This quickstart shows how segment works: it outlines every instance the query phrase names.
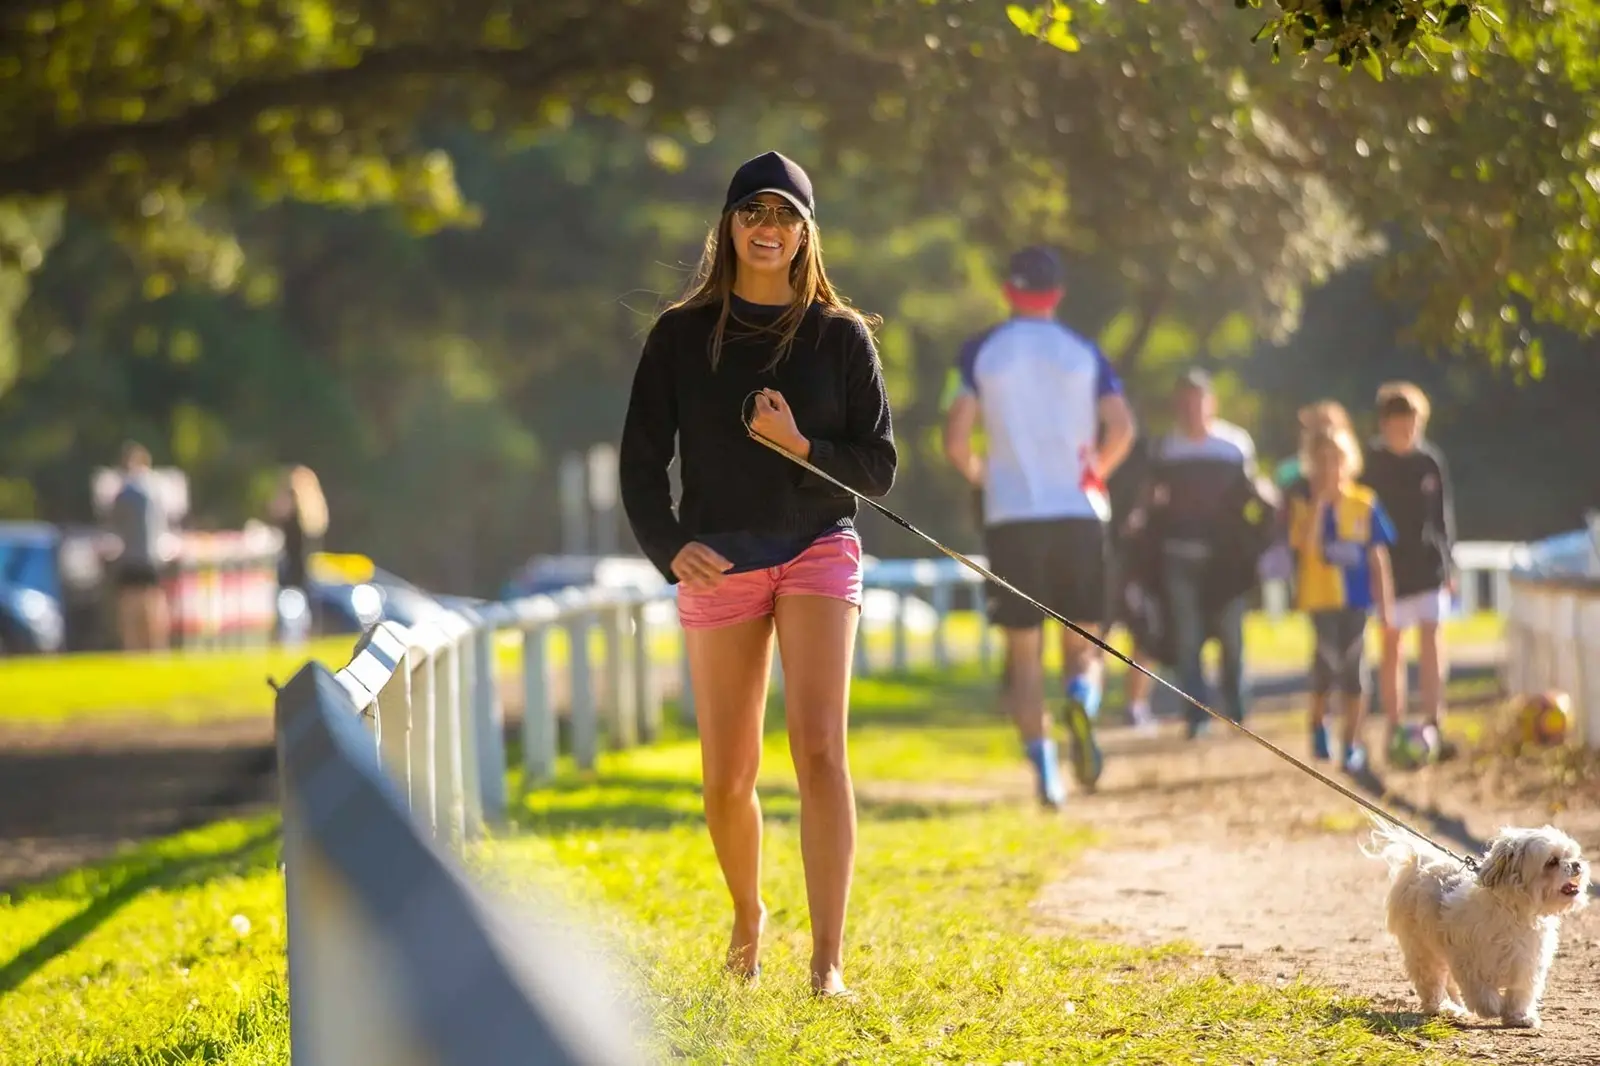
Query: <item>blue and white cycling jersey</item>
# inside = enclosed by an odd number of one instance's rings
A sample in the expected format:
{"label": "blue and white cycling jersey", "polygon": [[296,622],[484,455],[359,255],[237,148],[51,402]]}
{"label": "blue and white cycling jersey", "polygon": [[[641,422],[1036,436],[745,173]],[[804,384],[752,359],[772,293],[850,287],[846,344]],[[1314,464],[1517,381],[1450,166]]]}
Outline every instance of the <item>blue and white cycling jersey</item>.
{"label": "blue and white cycling jersey", "polygon": [[1109,519],[1109,503],[1102,487],[1086,482],[1087,463],[1097,447],[1099,425],[1098,404],[1102,397],[1122,394],[1121,380],[1096,345],[1054,320],[1015,317],[974,336],[963,345],[957,363],[962,390],[977,397],[988,444],[984,493],[985,524],[1065,518]]}

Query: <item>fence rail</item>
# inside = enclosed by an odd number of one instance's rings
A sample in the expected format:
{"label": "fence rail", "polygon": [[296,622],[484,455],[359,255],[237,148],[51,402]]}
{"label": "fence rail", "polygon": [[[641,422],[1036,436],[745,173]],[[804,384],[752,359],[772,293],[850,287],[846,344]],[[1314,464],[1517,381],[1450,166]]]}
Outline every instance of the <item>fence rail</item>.
{"label": "fence rail", "polygon": [[1522,695],[1558,689],[1572,698],[1574,741],[1589,747],[1600,747],[1600,512],[1589,514],[1586,528],[1530,545],[1526,557],[1510,575],[1507,620],[1506,679],[1509,690]]}

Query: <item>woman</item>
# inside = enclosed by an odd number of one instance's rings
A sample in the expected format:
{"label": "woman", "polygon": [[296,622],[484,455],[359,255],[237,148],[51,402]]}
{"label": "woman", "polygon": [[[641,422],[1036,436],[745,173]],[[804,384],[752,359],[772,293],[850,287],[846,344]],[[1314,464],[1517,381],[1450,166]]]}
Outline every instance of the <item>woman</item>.
{"label": "woman", "polygon": [[[760,893],[761,813],[755,789],[774,633],[784,665],[786,718],[802,808],[801,844],[813,938],[811,985],[820,995],[844,994],[842,943],[855,848],[855,804],[846,753],[846,723],[852,652],[862,595],[861,544],[854,529],[857,501],[753,438],[759,435],[871,497],[888,493],[898,464],[889,406],[869,322],[834,292],[824,270],[810,180],[797,164],[771,151],[737,169],[688,296],[659,315],[645,342],[634,380],[620,446],[621,499],[640,547],[677,590],[701,739],[704,805],[710,834],[735,909],[726,966],[749,979],[757,976],[765,915]],[[667,475],[676,444],[683,492],[675,515]]]}
{"label": "woman", "polygon": [[328,525],[328,511],[318,478],[311,468],[298,464],[287,471],[272,509],[272,516],[284,539],[279,578],[281,587],[305,589],[308,581],[308,562],[310,555],[319,550]]}

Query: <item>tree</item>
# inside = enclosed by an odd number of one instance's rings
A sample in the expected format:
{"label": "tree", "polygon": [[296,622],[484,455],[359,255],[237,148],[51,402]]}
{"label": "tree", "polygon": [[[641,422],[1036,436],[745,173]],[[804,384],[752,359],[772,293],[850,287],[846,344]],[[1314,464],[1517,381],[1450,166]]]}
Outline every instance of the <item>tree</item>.
{"label": "tree", "polygon": [[[1593,0],[1554,11],[1505,4],[1495,39],[1449,41],[1425,26],[1381,95],[1296,61],[1273,65],[1264,49],[1247,41],[1237,12],[1138,1],[1010,6],[1007,20],[965,0],[723,0],[649,0],[597,6],[572,0],[462,0],[443,6],[400,3],[335,6],[322,0],[243,0],[206,5],[129,5],[107,0],[13,5],[0,70],[18,72],[0,87],[0,198],[65,196],[74,211],[106,221],[143,260],[157,293],[182,277],[235,285],[246,267],[226,217],[246,196],[356,206],[391,202],[417,232],[476,221],[428,131],[459,118],[514,136],[576,109],[648,117],[655,129],[693,140],[720,103],[748,96],[811,108],[834,160],[916,183],[923,204],[956,210],[998,241],[1038,232],[1115,260],[1138,306],[1240,306],[1265,329],[1291,328],[1300,287],[1376,249],[1370,234],[1392,224],[1427,251],[1400,263],[1429,302],[1420,326],[1429,339],[1509,349],[1521,338],[1490,326],[1506,299],[1531,303],[1528,313],[1582,327],[1597,284],[1580,270],[1586,193],[1567,189],[1586,130],[1577,117],[1554,138],[1524,130],[1540,150],[1502,177],[1482,130],[1582,96],[1595,61]],[[1437,15],[1439,3],[1279,2],[1281,19],[1297,18],[1308,34],[1399,33],[1397,18]],[[1488,158],[1493,211],[1462,210],[1462,193],[1420,203],[1414,181],[1481,171]],[[1496,286],[1454,264],[1477,263],[1505,217],[1528,218]],[[1370,163],[1341,149],[1362,127],[1383,131],[1384,158]],[[1445,98],[1427,134],[1405,129],[1430,94]],[[1450,70],[1426,71],[1421,47],[1447,49]],[[1458,69],[1494,72],[1483,86],[1455,81]],[[1474,310],[1458,315],[1453,294],[1464,288]]]}

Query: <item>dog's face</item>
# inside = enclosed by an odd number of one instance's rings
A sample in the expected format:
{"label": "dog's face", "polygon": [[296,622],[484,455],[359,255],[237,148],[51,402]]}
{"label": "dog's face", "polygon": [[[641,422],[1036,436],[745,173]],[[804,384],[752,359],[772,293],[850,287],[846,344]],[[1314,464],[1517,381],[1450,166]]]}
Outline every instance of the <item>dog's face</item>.
{"label": "dog's face", "polygon": [[1478,883],[1489,891],[1522,897],[1538,915],[1555,915],[1587,906],[1590,881],[1589,865],[1575,840],[1549,825],[1536,829],[1504,829],[1495,840],[1478,874]]}

